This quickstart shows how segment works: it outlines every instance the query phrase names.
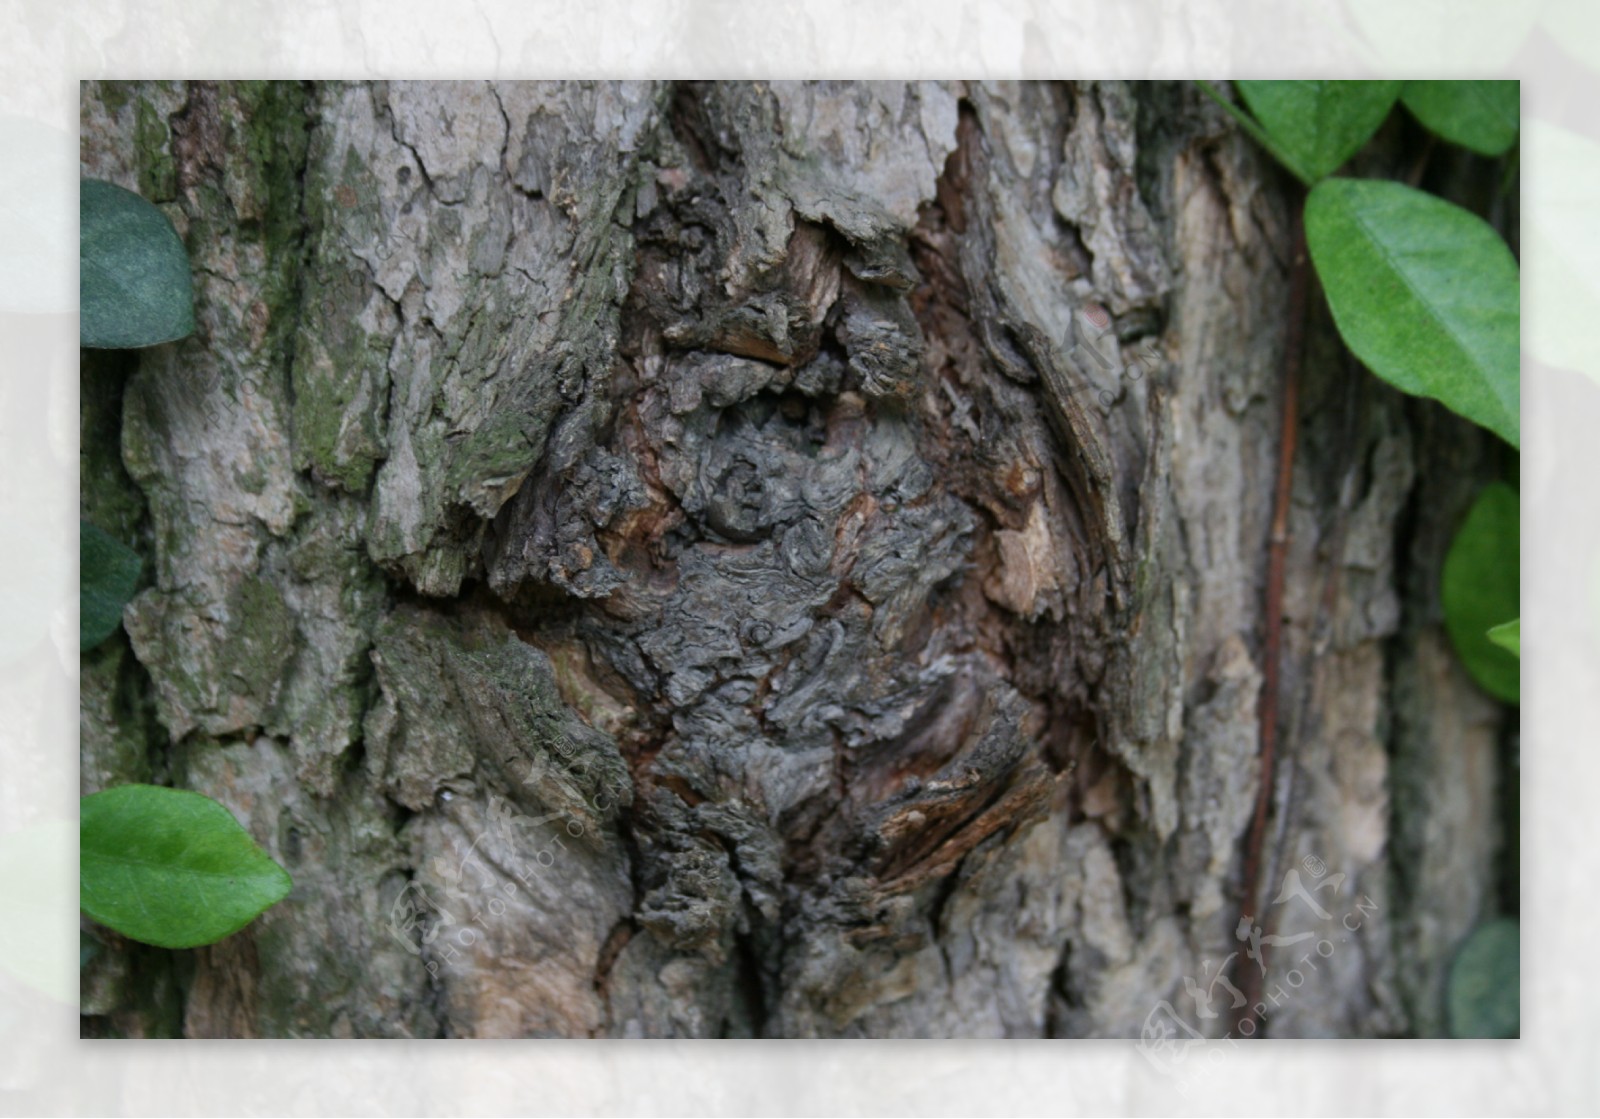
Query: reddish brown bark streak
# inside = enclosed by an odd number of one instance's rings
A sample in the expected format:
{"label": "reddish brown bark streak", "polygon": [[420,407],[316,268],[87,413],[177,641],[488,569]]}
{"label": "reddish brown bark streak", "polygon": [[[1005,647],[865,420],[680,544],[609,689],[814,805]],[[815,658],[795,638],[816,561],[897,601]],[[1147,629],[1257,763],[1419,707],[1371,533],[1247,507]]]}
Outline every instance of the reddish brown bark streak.
{"label": "reddish brown bark streak", "polygon": [[[1289,534],[1288,522],[1297,432],[1298,389],[1309,283],[1309,271],[1301,205],[1298,199],[1294,207],[1288,317],[1285,345],[1280,448],[1270,540],[1265,600],[1263,685],[1259,705],[1260,749],[1260,773],[1253,816],[1246,844],[1239,928],[1255,924],[1260,903],[1262,858],[1275,773],[1278,721],[1283,597]],[[1269,953],[1268,945],[1262,943],[1258,965],[1241,964],[1239,970],[1245,1003],[1237,1012],[1240,1021],[1253,1015],[1258,1004]]]}

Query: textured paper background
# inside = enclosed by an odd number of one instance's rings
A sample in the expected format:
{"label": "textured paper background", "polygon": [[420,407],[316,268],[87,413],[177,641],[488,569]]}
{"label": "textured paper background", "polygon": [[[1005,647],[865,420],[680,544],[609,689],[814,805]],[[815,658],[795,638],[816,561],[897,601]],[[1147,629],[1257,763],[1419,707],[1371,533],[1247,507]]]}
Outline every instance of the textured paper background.
{"label": "textured paper background", "polygon": [[[1600,417],[1600,141],[1600,5],[1479,0],[1197,0],[763,3],[756,0],[423,3],[360,2],[67,3],[62,0],[5,0],[6,81],[0,100],[0,682],[0,1109],[12,1114],[915,1114],[1576,1114],[1600,1108],[1600,1062],[1594,1061],[1600,852],[1593,804],[1600,782],[1600,531],[1593,488],[1600,448],[1589,417]],[[636,1043],[580,1044],[84,1043],[76,1040],[76,596],[76,79],[88,77],[912,77],[1521,77],[1524,81],[1524,619],[1524,1040],[1518,1043],[1270,1043],[1217,1052],[1215,1073],[1185,1097],[1125,1043]]]}

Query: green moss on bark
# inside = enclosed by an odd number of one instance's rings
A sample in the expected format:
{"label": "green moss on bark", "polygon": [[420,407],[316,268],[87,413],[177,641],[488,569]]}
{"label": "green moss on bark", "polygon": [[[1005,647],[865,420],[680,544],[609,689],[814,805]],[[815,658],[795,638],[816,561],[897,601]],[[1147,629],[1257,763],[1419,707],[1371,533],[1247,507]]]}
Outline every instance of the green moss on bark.
{"label": "green moss on bark", "polygon": [[177,191],[176,166],[170,149],[171,133],[166,121],[149,99],[140,97],[137,103],[135,137],[138,159],[140,193],[151,202],[164,203],[175,201]]}
{"label": "green moss on bark", "polygon": [[253,578],[242,581],[228,603],[231,640],[224,649],[218,667],[231,684],[230,688],[249,696],[264,697],[273,695],[284,670],[294,651],[296,637],[294,621],[277,588],[265,580]]}

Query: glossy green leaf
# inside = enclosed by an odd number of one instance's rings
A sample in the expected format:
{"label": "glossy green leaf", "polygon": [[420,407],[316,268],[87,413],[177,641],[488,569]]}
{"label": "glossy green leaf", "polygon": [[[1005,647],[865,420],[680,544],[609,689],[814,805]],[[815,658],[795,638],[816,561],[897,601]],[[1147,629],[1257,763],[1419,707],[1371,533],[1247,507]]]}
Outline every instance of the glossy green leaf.
{"label": "glossy green leaf", "polygon": [[1445,139],[1486,156],[1497,156],[1506,152],[1516,140],[1520,119],[1520,82],[1507,80],[1406,81],[1400,99],[1422,124]]}
{"label": "glossy green leaf", "polygon": [[86,521],[80,521],[80,651],[87,651],[97,646],[120,626],[123,608],[133,596],[142,566],[139,556],[119,541]]}
{"label": "glossy green leaf", "polygon": [[168,948],[188,948],[211,943],[239,930],[257,915],[286,896],[293,884],[288,874],[264,852],[221,804],[193,792],[145,785],[124,785],[88,796],[81,800],[80,845],[80,905],[91,918],[133,939]]}
{"label": "glossy green leaf", "polygon": [[80,181],[80,344],[90,348],[133,348],[150,346],[184,337],[194,331],[192,280],[187,253],[172,224],[156,206],[131,191],[99,179]]}
{"label": "glossy green leaf", "polygon": [[1490,640],[1500,647],[1505,649],[1520,659],[1520,618],[1490,629],[1487,635]]}
{"label": "glossy green leaf", "polygon": [[1400,93],[1401,83],[1397,81],[1240,81],[1235,83],[1244,101],[1268,137],[1273,154],[1309,186],[1337,170],[1366,143],[1383,122]]}
{"label": "glossy green leaf", "polygon": [[1334,179],[1316,185],[1308,198],[1304,217],[1307,243],[1341,335],[1352,351],[1378,376],[1403,391],[1432,398],[1518,446],[1520,415],[1520,279],[1517,265],[1505,243],[1489,225],[1461,207],[1396,182]]}
{"label": "glossy green leaf", "polygon": [[1516,491],[1504,483],[1493,483],[1479,496],[1453,540],[1444,564],[1441,591],[1446,627],[1457,651],[1471,675],[1488,693],[1513,704],[1520,698],[1520,659],[1490,639],[1488,631],[1502,620],[1519,614],[1519,501]]}
{"label": "glossy green leaf", "polygon": [[1450,971],[1447,995],[1447,1010],[1450,1033],[1457,1038],[1514,1038],[1520,1035],[1520,931],[1518,922],[1508,918],[1499,918],[1484,923],[1474,930],[1457,954]]}

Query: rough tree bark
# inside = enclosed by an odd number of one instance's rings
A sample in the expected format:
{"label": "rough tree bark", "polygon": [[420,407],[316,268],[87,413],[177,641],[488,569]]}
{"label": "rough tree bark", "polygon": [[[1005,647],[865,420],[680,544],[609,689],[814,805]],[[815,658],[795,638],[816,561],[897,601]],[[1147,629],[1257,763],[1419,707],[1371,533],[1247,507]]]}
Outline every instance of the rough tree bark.
{"label": "rough tree bark", "polygon": [[[198,334],[143,354],[83,356],[83,513],[145,554],[148,580],[115,639],[82,661],[82,788],[167,781],[220,798],[295,877],[295,891],[243,933],[195,953],[148,950],[100,930],[82,982],[86,1035],[293,1036],[1135,1036],[1163,1001],[1205,1034],[1227,1028],[1228,989],[1213,984],[1210,1019],[1195,1004],[1238,941],[1242,848],[1256,786],[1263,604],[1287,309],[1290,185],[1189,84],[414,84],[90,83],[82,98],[82,172],[138,189],[174,218],[196,269]],[[1277,785],[1265,859],[1270,894],[1294,868],[1327,916],[1293,897],[1276,909],[1279,935],[1318,934],[1269,958],[1274,1036],[1438,1035],[1448,955],[1499,890],[1505,713],[1472,688],[1442,636],[1435,585],[1448,536],[1496,453],[1490,441],[1431,404],[1403,399],[1348,362],[1312,300],[1292,492]],[[1456,194],[1482,188],[1484,167],[1439,155],[1431,173]],[[1405,122],[1392,122],[1368,160],[1398,161]]]}

